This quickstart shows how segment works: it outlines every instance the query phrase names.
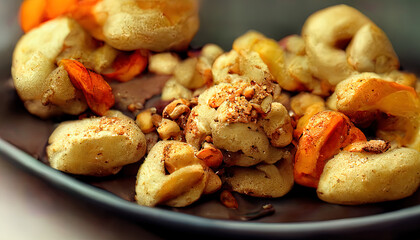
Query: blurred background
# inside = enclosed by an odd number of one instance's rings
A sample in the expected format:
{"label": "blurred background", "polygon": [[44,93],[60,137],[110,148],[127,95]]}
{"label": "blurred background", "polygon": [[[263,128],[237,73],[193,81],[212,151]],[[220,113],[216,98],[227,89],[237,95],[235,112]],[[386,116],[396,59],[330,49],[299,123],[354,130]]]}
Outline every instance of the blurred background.
{"label": "blurred background", "polygon": [[17,14],[19,5],[21,1],[0,0],[0,76],[1,80],[11,75],[10,74],[11,58],[13,49],[16,42],[20,35],[22,34],[19,26]]}
{"label": "blurred background", "polygon": [[398,56],[399,56],[403,66],[411,70],[420,68],[420,1],[412,0],[392,1],[394,0],[360,0],[348,1],[326,0],[229,0],[201,0],[200,18],[201,18],[200,28],[192,44],[194,46],[199,46],[210,42],[218,44],[226,50],[230,50],[234,39],[251,29],[259,31],[267,36],[278,40],[290,34],[300,34],[301,28],[307,17],[314,12],[320,9],[337,4],[346,4],[354,7],[366,15],[376,23],[388,36]]}

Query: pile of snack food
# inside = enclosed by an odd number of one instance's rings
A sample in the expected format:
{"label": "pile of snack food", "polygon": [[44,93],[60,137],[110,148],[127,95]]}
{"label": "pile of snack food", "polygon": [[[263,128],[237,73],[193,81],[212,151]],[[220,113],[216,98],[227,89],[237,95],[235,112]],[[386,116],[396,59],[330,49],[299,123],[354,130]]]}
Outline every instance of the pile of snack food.
{"label": "pile of snack food", "polygon": [[[12,74],[16,91],[30,113],[44,119],[64,115],[79,116],[73,120],[60,122],[50,137],[46,151],[50,166],[67,173],[100,177],[116,174],[126,165],[141,161],[135,188],[137,204],[148,206],[164,205],[178,207],[190,205],[206,194],[219,194],[224,206],[238,208],[231,191],[265,199],[285,196],[295,184],[313,188],[321,200],[332,203],[353,205],[401,199],[413,194],[420,185],[420,83],[414,74],[400,70],[399,60],[386,34],[367,17],[355,9],[346,5],[333,6],[319,11],[308,17],[300,34],[274,40],[256,31],[248,31],[233,42],[232,49],[226,52],[215,44],[209,43],[198,49],[189,49],[189,44],[199,27],[198,4],[195,0],[168,1],[114,0],[72,0],[64,1],[42,0],[27,0],[22,3],[20,13],[22,29],[26,32],[17,44],[14,52]],[[128,103],[125,109],[118,109],[112,87],[147,76],[167,76],[157,104]]]}

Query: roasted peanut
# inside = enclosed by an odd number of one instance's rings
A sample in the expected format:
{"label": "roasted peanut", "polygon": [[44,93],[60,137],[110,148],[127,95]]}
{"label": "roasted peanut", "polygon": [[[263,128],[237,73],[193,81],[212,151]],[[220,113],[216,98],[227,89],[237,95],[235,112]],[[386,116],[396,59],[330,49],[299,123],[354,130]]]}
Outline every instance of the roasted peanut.
{"label": "roasted peanut", "polygon": [[138,102],[134,103],[130,103],[127,107],[127,111],[128,110],[133,113],[134,113],[144,108],[144,105],[142,103]]}
{"label": "roasted peanut", "polygon": [[148,109],[143,111],[136,116],[136,124],[139,126],[143,133],[149,133],[155,130],[155,127],[152,120],[152,115],[153,111],[150,109]]}
{"label": "roasted peanut", "polygon": [[162,120],[158,128],[157,129],[159,136],[162,140],[167,140],[171,138],[175,138],[179,136],[181,132],[180,128],[177,123],[171,120],[166,119],[162,119]]}
{"label": "roasted peanut", "polygon": [[270,95],[269,95],[263,99],[261,103],[261,109],[263,112],[264,113],[268,113],[271,109],[271,104],[273,101],[273,97]]}
{"label": "roasted peanut", "polygon": [[201,159],[207,166],[213,168],[217,168],[222,164],[223,160],[223,156],[222,152],[218,149],[214,147],[214,145],[209,143],[205,143],[203,149],[201,150],[196,154],[197,158]]}
{"label": "roasted peanut", "polygon": [[172,119],[173,120],[178,119],[182,114],[186,114],[188,115],[190,111],[189,104],[188,100],[182,99],[178,99],[173,101],[164,108],[162,115],[163,117]]}
{"label": "roasted peanut", "polygon": [[220,200],[222,204],[228,208],[238,209],[237,208],[239,207],[236,199],[231,192],[227,190],[223,190],[220,195]]}
{"label": "roasted peanut", "polygon": [[243,91],[242,94],[247,100],[251,100],[253,97],[255,93],[255,91],[253,87],[251,86],[246,87]]}
{"label": "roasted peanut", "polygon": [[158,114],[152,114],[152,122],[155,127],[159,127],[162,121],[162,117]]}

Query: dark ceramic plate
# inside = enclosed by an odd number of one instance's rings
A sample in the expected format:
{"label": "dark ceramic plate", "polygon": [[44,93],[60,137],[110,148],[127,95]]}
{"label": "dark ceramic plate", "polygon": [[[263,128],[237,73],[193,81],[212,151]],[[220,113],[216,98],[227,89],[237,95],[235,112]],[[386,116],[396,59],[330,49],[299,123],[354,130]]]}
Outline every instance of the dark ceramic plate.
{"label": "dark ceramic plate", "polygon": [[[10,84],[10,62],[13,45],[20,33],[17,26],[14,13],[17,2],[1,0],[2,9],[14,9],[5,15],[1,11],[2,21],[1,54],[6,57],[1,58],[0,91],[0,153],[16,164],[51,183],[57,187],[98,205],[128,217],[134,221],[171,232],[179,232],[186,228],[192,234],[200,237],[239,238],[350,238],[354,237],[363,238],[380,237],[385,239],[404,237],[420,232],[417,228],[420,223],[420,191],[403,200],[359,206],[343,206],[324,203],[317,198],[314,190],[296,186],[285,197],[278,199],[260,199],[238,196],[241,207],[238,211],[225,209],[213,199],[205,198],[187,208],[178,209],[142,207],[132,202],[133,171],[137,166],[133,165],[125,169],[124,175],[119,175],[115,178],[105,178],[101,180],[71,176],[57,171],[40,161],[47,137],[54,127],[55,121],[43,121],[28,114]],[[251,29],[256,29],[275,39],[294,33],[299,34],[301,25],[309,14],[321,8],[338,3],[334,1],[217,1],[202,1],[201,27],[192,45],[196,47],[209,42],[218,43],[228,51],[234,38]],[[355,6],[381,26],[391,39],[404,67],[408,70],[418,73],[420,60],[420,48],[416,43],[420,42],[420,32],[415,29],[420,20],[417,11],[420,7],[420,2],[406,1],[393,2],[383,1],[356,1],[347,3]],[[274,205],[275,213],[258,218],[262,206],[268,203]],[[119,186],[132,189],[123,193],[116,191]],[[114,181],[119,177],[125,176],[125,181]]]}

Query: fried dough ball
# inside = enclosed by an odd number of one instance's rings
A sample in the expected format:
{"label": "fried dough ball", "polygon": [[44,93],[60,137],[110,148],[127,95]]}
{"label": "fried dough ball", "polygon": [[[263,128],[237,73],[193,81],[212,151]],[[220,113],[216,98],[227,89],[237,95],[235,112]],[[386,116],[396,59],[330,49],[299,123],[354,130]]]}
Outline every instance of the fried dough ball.
{"label": "fried dough ball", "polygon": [[381,73],[390,72],[399,68],[399,60],[389,40],[383,31],[377,26],[367,17],[357,10],[346,5],[336,5],[319,11],[308,17],[302,29],[302,36],[305,40],[306,52],[311,70],[316,78],[327,81],[334,86],[354,73],[367,71]]}
{"label": "fried dough ball", "polygon": [[420,99],[414,88],[394,82],[375,73],[362,73],[351,77],[339,83],[333,95],[328,101],[332,107],[345,114],[356,124],[363,127],[369,127],[374,121],[376,124],[376,136],[380,138],[397,144],[402,146],[420,150]]}
{"label": "fried dough ball", "polygon": [[[182,98],[185,99],[190,99],[194,96],[198,95],[207,88],[207,86],[211,85],[213,81],[212,68],[213,63],[217,57],[221,55],[223,51],[220,47],[214,44],[206,44],[198,53],[194,53],[196,56],[189,57],[181,61],[179,60],[175,65],[173,60],[169,65],[174,65],[171,72],[168,73],[174,76],[167,81],[163,89],[161,98],[164,100],[169,100]],[[156,54],[157,57],[162,54]]]}
{"label": "fried dough ball", "polygon": [[173,77],[172,76],[165,84],[162,90],[161,99],[164,100],[170,100],[182,98],[183,99],[191,99],[193,95],[192,91],[181,84]]}
{"label": "fried dough ball", "polygon": [[420,110],[420,100],[414,88],[393,82],[387,80],[374,73],[362,73],[348,78],[338,84],[335,92],[336,104],[336,109],[345,114],[354,122],[359,125],[368,126],[373,120],[377,119],[377,115],[381,112],[394,116],[401,117],[408,117],[416,115]]}
{"label": "fried dough ball", "polygon": [[166,205],[174,207],[183,207],[191,204],[200,198],[201,195],[217,191],[221,186],[221,181],[219,177],[199,159],[195,155],[193,147],[186,143],[172,140],[160,141],[154,145],[139,170],[135,189],[136,193],[136,200],[138,204],[146,206]]}
{"label": "fried dough ball", "polygon": [[223,54],[218,57],[213,64],[212,71],[214,84],[224,83],[231,83],[237,81],[255,82],[260,83],[269,82],[274,80],[272,75],[268,67],[261,58],[259,54],[256,52],[248,50],[242,50],[238,51],[232,50],[231,51]]}
{"label": "fried dough ball", "polygon": [[192,108],[185,129],[185,140],[197,149],[201,149],[209,135],[215,148],[228,151],[224,159],[227,173],[224,179],[227,184],[232,187],[233,191],[253,196],[264,197],[280,197],[287,193],[293,185],[292,152],[287,146],[291,143],[293,130],[288,112],[281,103],[273,102],[273,95],[276,88],[273,86],[235,79],[232,83],[220,83],[204,91],[198,98],[198,105]]}
{"label": "fried dough ball", "polygon": [[396,82],[396,83],[408,86],[415,88],[416,86],[417,77],[415,74],[408,72],[404,71],[394,70],[393,71],[381,74],[379,74],[381,77],[390,81]]}
{"label": "fried dough ball", "polygon": [[308,108],[310,108],[312,104],[313,105],[318,105],[325,106],[325,101],[320,96],[305,92],[300,92],[300,93],[292,97],[291,96],[291,101],[290,106],[291,104],[291,109],[296,115],[301,116],[306,115],[304,114],[308,112]]}
{"label": "fried dough ball", "polygon": [[326,164],[322,173],[317,190],[318,197],[327,202],[338,204],[352,205],[395,200],[410,196],[418,189],[420,182],[420,153],[415,150],[407,148],[398,148],[378,154],[374,153],[342,151],[330,160]]}
{"label": "fried dough ball", "polygon": [[292,97],[290,103],[291,109],[298,118],[296,126],[294,132],[294,137],[298,140],[303,132],[303,130],[310,120],[312,116],[322,111],[327,110],[327,107],[324,99],[317,95],[310,93],[304,92],[300,92],[300,93]]}
{"label": "fried dough ball", "polygon": [[293,171],[292,156],[281,160],[274,164],[267,164],[263,163],[259,164],[254,167],[233,167],[226,169],[227,173],[224,181],[232,187],[232,190],[244,194],[256,197],[265,197],[274,198],[283,196],[289,192],[294,184]]}
{"label": "fried dough ball", "polygon": [[310,62],[305,50],[305,43],[302,37],[294,35],[292,35],[280,40],[280,46],[284,41],[285,47],[285,68],[286,72],[285,81],[290,82],[295,82],[296,87],[290,90],[296,91],[300,91],[304,90],[320,96],[328,96],[334,87],[326,80],[317,78],[312,74]]}
{"label": "fried dough ball", "polygon": [[250,166],[263,161],[271,164],[283,158],[287,151],[281,148],[276,148],[286,146],[291,143],[293,130],[288,112],[282,104],[273,102],[273,92],[276,88],[261,84],[238,81],[232,84],[228,83],[221,83],[210,88],[201,94],[198,99],[198,105],[192,109],[188,119],[185,131],[185,137],[187,142],[199,149],[204,140],[207,136],[211,136],[213,143],[216,148],[223,149],[231,152],[235,152],[245,155],[237,161],[231,161],[230,164],[234,164]]}
{"label": "fried dough ball", "polygon": [[205,83],[209,85],[213,82],[212,67],[215,61],[218,57],[224,53],[224,50],[219,46],[215,44],[205,44],[201,50],[200,53],[198,57],[198,61],[196,66],[196,70],[200,73]]}
{"label": "fried dough ball", "polygon": [[258,53],[261,58],[268,67],[275,80],[281,87],[283,89],[290,91],[300,91],[304,90],[312,92],[319,95],[327,95],[331,88],[327,82],[319,80],[313,77],[309,67],[308,59],[305,53],[305,44],[301,36],[293,35],[286,37],[278,42],[273,39],[271,39],[256,31],[249,31],[236,39],[233,44],[233,48],[238,52],[243,50],[248,51],[254,51]]}
{"label": "fried dough ball", "polygon": [[420,116],[418,113],[417,116],[411,117],[398,117],[387,115],[382,115],[378,118],[377,123],[377,128],[375,133],[377,137],[391,142],[396,143],[401,146],[412,148],[420,152]]}
{"label": "fried dough ball", "polygon": [[291,143],[292,139],[293,126],[292,126],[290,117],[286,108],[281,103],[275,102],[271,102],[271,108],[268,114],[261,119],[258,120],[258,124],[263,127],[265,133],[268,137],[272,146],[277,147],[284,147]]}
{"label": "fried dough ball", "polygon": [[202,87],[206,83],[204,78],[203,77],[197,70],[198,58],[187,58],[175,67],[174,72],[174,77],[177,81],[179,83],[183,86],[189,89],[196,89]]}
{"label": "fried dough ball", "polygon": [[198,7],[198,2],[195,0],[179,0],[175,1],[163,0],[152,1],[140,0],[103,0],[96,4],[93,11],[93,15],[100,29],[92,28],[90,33],[97,38],[104,41],[116,49],[130,51],[128,50],[145,49],[158,52],[173,50],[179,51],[186,49],[197,31],[199,26]]}
{"label": "fried dough ball", "polygon": [[72,32],[83,31],[75,22],[67,18],[63,18],[50,21],[24,35],[16,45],[13,56],[12,71],[12,75],[17,92],[24,103],[29,112],[43,118],[62,113],[79,114],[87,109],[87,105],[83,99],[82,94],[75,89],[71,83],[64,68],[57,68],[55,60],[62,50],[65,40],[70,37]]}
{"label": "fried dough ball", "polygon": [[275,40],[268,38],[262,34],[256,31],[251,30],[242,35],[235,39],[232,48],[239,53],[242,51],[252,51],[258,53],[261,59],[267,66],[269,70],[276,82],[278,82],[281,87],[287,90],[293,91],[299,89],[299,83],[289,78],[285,70],[286,69],[285,62],[285,54],[283,50],[279,44]]}
{"label": "fried dough ball", "polygon": [[400,64],[397,56],[393,48],[391,43],[384,32],[379,27],[372,23],[370,23],[361,27],[353,37],[347,49],[347,57],[349,64],[355,68],[359,72],[367,72],[386,73],[399,68]]}
{"label": "fried dough ball", "polygon": [[77,59],[86,66],[99,72],[105,69],[111,65],[117,54],[116,50],[107,45],[97,48],[94,40],[73,20],[69,18],[56,18],[45,23],[29,32],[22,37],[17,44],[13,53],[12,72],[13,81],[18,94],[29,112],[42,118],[47,118],[51,116],[63,114],[69,114],[76,115],[81,113],[87,109],[87,104],[81,91],[75,89],[63,67],[57,65],[60,59],[66,58]]}
{"label": "fried dough ball", "polygon": [[[249,163],[234,162],[230,161],[230,164],[235,164],[243,166],[248,166],[263,162],[272,164],[283,158],[285,156],[291,154],[287,149],[277,148],[273,146],[265,133],[259,129],[257,124],[252,124],[236,123],[232,124],[216,123],[210,124],[213,142],[213,143],[217,148],[226,150],[230,152],[239,152],[248,157]],[[290,145],[291,137],[287,136],[285,141]],[[291,135],[291,132],[284,132],[284,135]],[[283,137],[281,134],[279,137]]]}
{"label": "fried dough ball", "polygon": [[133,120],[120,112],[111,110],[104,117],[95,117],[63,122],[54,130],[49,139],[47,149],[47,155],[51,167],[64,172],[81,175],[104,176],[115,174],[125,165],[139,161],[144,156],[146,149],[146,140],[144,135]]}
{"label": "fried dough ball", "polygon": [[197,89],[202,87],[206,84],[208,85],[212,83],[213,79],[212,72],[211,73],[212,66],[217,57],[219,57],[224,51],[218,46],[214,44],[205,44],[199,53],[197,57],[190,57],[186,59],[176,66],[174,72],[174,76],[177,81],[182,85],[187,88],[192,90]]}

